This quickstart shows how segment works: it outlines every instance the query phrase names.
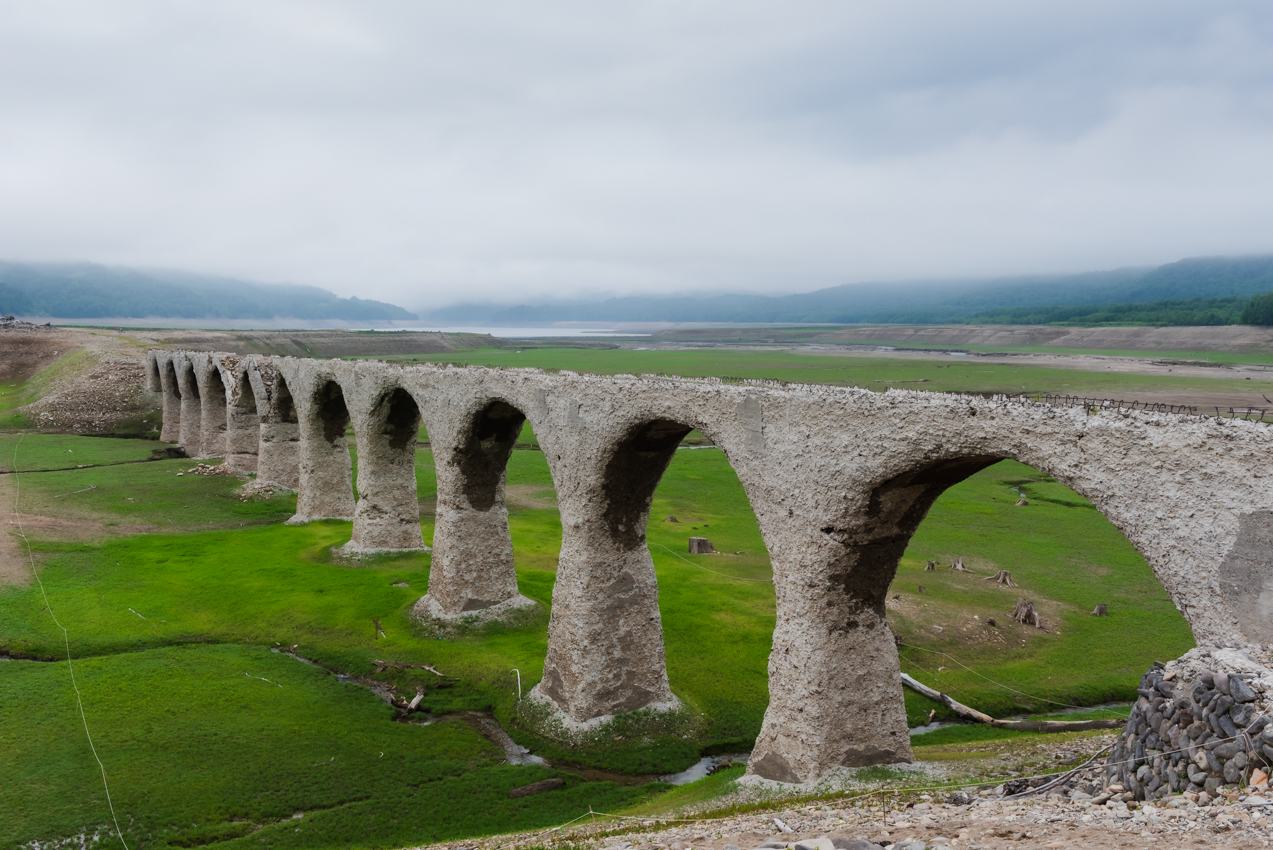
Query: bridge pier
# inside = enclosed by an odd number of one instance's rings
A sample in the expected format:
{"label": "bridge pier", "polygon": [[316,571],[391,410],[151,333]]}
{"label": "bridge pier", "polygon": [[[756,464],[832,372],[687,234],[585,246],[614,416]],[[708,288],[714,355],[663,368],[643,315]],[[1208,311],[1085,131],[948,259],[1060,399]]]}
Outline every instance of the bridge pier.
{"label": "bridge pier", "polygon": [[227,458],[227,406],[228,394],[219,365],[212,356],[205,356],[202,362],[195,362],[195,377],[198,384],[201,401],[202,456]]}
{"label": "bridge pier", "polygon": [[247,369],[240,369],[233,385],[230,401],[227,407],[226,465],[235,471],[251,473],[257,472],[261,439],[261,418],[258,412],[258,405],[254,389]]}
{"label": "bridge pier", "polygon": [[162,397],[162,423],[160,437],[161,442],[181,443],[182,397],[176,372],[171,357],[164,357],[158,362]]}
{"label": "bridge pier", "polygon": [[521,411],[500,400],[488,404],[459,427],[459,435],[453,437],[443,422],[431,427],[429,440],[433,446],[437,478],[437,503],[428,594],[417,603],[416,614],[441,619],[454,619],[477,614],[489,616],[537,603],[519,594],[505,499],[507,463],[526,417]]}
{"label": "bridge pier", "polygon": [[397,388],[385,393],[356,429],[358,452],[357,488],[359,496],[355,510],[352,539],[345,549],[350,552],[371,552],[421,550],[425,548],[421,532],[415,472],[415,447],[420,418],[416,403],[407,391]]}
{"label": "bridge pier", "polygon": [[345,431],[350,420],[341,387],[330,379],[304,395],[298,408],[299,428],[299,470],[297,512],[288,522],[296,524],[327,518],[352,520],[356,509],[351,480],[352,467]]}
{"label": "bridge pier", "polygon": [[299,422],[292,396],[282,375],[271,370],[272,384],[263,377],[263,383],[266,389],[267,403],[260,419],[257,470],[258,480],[273,483],[294,490],[299,488]]}
{"label": "bridge pier", "polygon": [[[543,680],[532,692],[538,697],[546,697],[577,724],[640,708],[672,709],[681,705],[669,687],[655,568],[645,538],[653,492],[690,426],[658,418],[630,429],[610,451],[600,455],[600,469],[581,462],[563,471],[575,480],[559,494],[563,537],[554,594]],[[595,454],[579,451],[582,458]]]}
{"label": "bridge pier", "polygon": [[180,398],[180,418],[179,441],[188,456],[194,458],[203,457],[203,442],[202,407],[198,383],[195,378],[194,369],[187,356],[174,358]]}

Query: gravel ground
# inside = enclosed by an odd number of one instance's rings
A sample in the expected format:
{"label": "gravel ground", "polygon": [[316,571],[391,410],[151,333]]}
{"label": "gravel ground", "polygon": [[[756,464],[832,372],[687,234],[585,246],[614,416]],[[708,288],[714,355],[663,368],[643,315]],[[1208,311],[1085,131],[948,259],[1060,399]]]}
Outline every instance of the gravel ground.
{"label": "gravel ground", "polygon": [[1273,839],[1273,806],[1251,806],[1241,803],[1201,807],[1187,803],[1181,807],[1078,803],[1056,797],[1020,800],[976,799],[969,805],[948,804],[923,796],[903,805],[876,797],[680,823],[649,819],[630,819],[617,826],[612,818],[555,831],[504,836],[479,842],[459,842],[441,846],[449,850],[549,846],[612,850],[749,850],[768,844],[792,847],[800,843],[811,850],[832,850],[835,845],[852,850],[865,850],[869,846],[911,850],[940,847],[994,850],[1001,848],[1101,848],[1268,847]]}

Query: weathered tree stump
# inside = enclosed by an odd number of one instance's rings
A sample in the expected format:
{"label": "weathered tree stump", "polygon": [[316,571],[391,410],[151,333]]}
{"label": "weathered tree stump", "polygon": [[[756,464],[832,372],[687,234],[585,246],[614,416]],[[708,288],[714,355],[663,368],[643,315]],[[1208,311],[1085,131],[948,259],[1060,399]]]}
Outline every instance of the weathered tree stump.
{"label": "weathered tree stump", "polygon": [[674,515],[670,515],[666,517],[665,522],[675,523],[679,523],[679,521]]}
{"label": "weathered tree stump", "polygon": [[1095,609],[1091,612],[1090,616],[1095,616],[1102,617],[1107,616],[1107,605],[1103,603],[1096,605]]}
{"label": "weathered tree stump", "polygon": [[984,579],[986,581],[995,581],[997,584],[1012,587],[1017,586],[1011,576],[1010,571],[1006,570],[1000,570],[995,574]]}
{"label": "weathered tree stump", "polygon": [[1013,610],[1011,615],[1014,620],[1023,624],[1042,628],[1040,616],[1035,609],[1033,603],[1023,598],[1019,598]]}
{"label": "weathered tree stump", "polygon": [[921,585],[917,585],[918,593],[922,594],[926,593],[926,589],[925,586]]}
{"label": "weathered tree stump", "polygon": [[931,560],[926,562],[925,571],[935,571],[937,566],[937,562]]}
{"label": "weathered tree stump", "polygon": [[1028,506],[1029,503],[1026,497],[1022,496],[1015,504],[1015,506]]}
{"label": "weathered tree stump", "polygon": [[716,552],[713,545],[708,539],[700,537],[689,537],[688,550],[690,554],[712,554]]}
{"label": "weathered tree stump", "polygon": [[969,571],[964,563],[964,559],[960,556],[953,559],[949,569],[956,571]]}

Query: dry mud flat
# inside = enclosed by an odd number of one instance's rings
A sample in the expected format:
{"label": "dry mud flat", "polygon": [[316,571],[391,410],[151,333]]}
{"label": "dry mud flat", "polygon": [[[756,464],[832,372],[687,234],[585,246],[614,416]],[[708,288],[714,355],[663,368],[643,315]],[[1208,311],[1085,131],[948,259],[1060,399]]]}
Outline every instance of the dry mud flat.
{"label": "dry mud flat", "polygon": [[745,850],[777,847],[816,850],[866,850],[877,847],[911,850],[946,848],[974,850],[1080,848],[1122,848],[1269,847],[1273,838],[1273,806],[1219,805],[1177,808],[1146,806],[1134,809],[1118,803],[1099,806],[1053,797],[1015,801],[978,799],[967,806],[926,801],[925,797],[904,809],[888,808],[877,798],[854,804],[842,801],[807,807],[671,825],[654,820],[631,819],[628,832],[618,833],[613,820],[547,833],[531,833],[477,842],[458,842],[438,846],[454,850],[492,850],[503,847],[567,846],[600,850]]}

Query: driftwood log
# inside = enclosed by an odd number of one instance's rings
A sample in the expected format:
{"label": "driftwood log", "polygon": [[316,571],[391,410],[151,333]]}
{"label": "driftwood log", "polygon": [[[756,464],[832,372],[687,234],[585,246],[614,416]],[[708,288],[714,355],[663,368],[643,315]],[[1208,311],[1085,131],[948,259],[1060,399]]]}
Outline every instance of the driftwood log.
{"label": "driftwood log", "polygon": [[700,537],[689,537],[689,554],[711,554],[715,553],[714,547],[710,540]]}
{"label": "driftwood log", "polygon": [[1038,613],[1034,608],[1033,603],[1023,598],[1019,598],[1013,610],[1011,615],[1014,620],[1023,624],[1042,628],[1041,621]]}
{"label": "driftwood log", "polygon": [[564,779],[560,778],[551,778],[510,790],[509,797],[514,799],[529,796],[564,787],[565,783]]}
{"label": "driftwood log", "polygon": [[947,695],[919,682],[905,672],[900,676],[905,685],[920,694],[941,703],[962,718],[1000,728],[1037,732],[1065,732],[1123,728],[1127,721],[1119,718],[1077,721],[1039,721],[1005,720],[996,719],[956,701]]}
{"label": "driftwood log", "polygon": [[1012,587],[1017,585],[1012,579],[1010,571],[1006,570],[1000,570],[995,574],[984,579],[986,581],[995,581],[997,584]]}

